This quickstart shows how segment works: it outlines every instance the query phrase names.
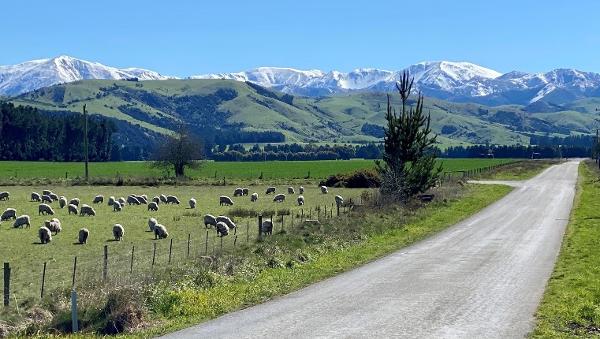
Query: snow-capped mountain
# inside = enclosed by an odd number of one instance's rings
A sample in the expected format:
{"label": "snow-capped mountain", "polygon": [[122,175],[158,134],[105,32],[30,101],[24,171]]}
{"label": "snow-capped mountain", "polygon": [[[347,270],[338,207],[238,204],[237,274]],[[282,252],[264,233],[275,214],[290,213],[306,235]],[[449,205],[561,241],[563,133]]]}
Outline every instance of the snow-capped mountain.
{"label": "snow-capped mountain", "polygon": [[[490,105],[515,104],[528,105],[539,101],[559,104],[590,96],[600,96],[600,74],[569,69],[557,69],[544,73],[527,73],[514,71],[504,74],[472,63],[464,62],[439,61],[418,63],[405,67],[415,79],[415,89],[422,91],[424,95],[452,101],[480,103]],[[261,67],[247,71],[232,73],[219,73],[191,76],[190,79],[227,79],[239,81],[247,81],[269,88],[291,94],[306,96],[323,96],[361,91],[366,92],[394,92],[396,83],[400,78],[403,70],[384,70],[372,68],[362,68],[349,72],[310,70],[299,70],[290,68],[268,67]],[[141,80],[160,80],[174,78],[165,76],[153,71],[137,68],[120,69],[67,56],[61,56],[49,59],[36,60],[8,66],[0,66],[0,95],[12,96],[55,84],[87,79],[123,79],[135,77]]]}
{"label": "snow-capped mountain", "polygon": [[49,59],[43,59],[30,61],[19,64],[6,66],[0,66],[0,95],[15,95],[56,84],[70,82],[87,79],[115,79],[137,78],[140,80],[160,80],[169,78],[156,72],[138,68],[132,68],[120,69],[103,65],[99,63],[86,61],[63,55]]}

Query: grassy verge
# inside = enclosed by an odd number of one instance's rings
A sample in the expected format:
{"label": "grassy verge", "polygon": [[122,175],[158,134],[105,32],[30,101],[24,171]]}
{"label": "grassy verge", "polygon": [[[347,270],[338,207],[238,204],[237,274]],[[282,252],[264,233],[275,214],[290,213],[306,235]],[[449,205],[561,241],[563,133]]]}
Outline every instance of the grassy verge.
{"label": "grassy verge", "polygon": [[557,160],[525,160],[505,165],[495,170],[485,174],[481,177],[482,179],[501,180],[524,180],[532,178],[547,168],[557,163]]}
{"label": "grassy verge", "polygon": [[579,174],[578,191],[574,206],[558,260],[549,282],[541,304],[536,314],[537,320],[537,325],[531,336],[535,338],[563,338],[600,336],[600,204],[600,173],[594,163],[586,162],[579,167]]}
{"label": "grassy verge", "polygon": [[[161,323],[151,329],[131,335],[137,337],[144,337],[173,331],[217,317],[225,313],[263,302],[273,297],[294,291],[310,284],[371,261],[424,238],[462,220],[502,197],[509,192],[510,188],[502,186],[481,186],[471,186],[464,196],[458,199],[432,204],[407,217],[405,213],[393,210],[379,213],[369,213],[357,220],[369,230],[356,242],[342,246],[320,246],[310,249],[305,248],[303,254],[312,259],[303,263],[289,265],[289,261],[280,267],[262,270],[249,279],[244,275],[234,277],[211,288],[197,288],[184,284],[158,294],[151,304],[155,314],[161,318]],[[374,224],[382,225],[380,229],[369,228]],[[397,220],[406,220],[405,224]]]}

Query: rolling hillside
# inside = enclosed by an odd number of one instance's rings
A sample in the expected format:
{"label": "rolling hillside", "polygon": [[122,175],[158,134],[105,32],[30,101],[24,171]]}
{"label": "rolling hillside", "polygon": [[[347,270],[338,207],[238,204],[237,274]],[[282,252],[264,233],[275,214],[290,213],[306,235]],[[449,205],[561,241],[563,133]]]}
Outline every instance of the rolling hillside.
{"label": "rolling hillside", "polygon": [[[357,93],[318,98],[298,97],[273,91],[248,82],[229,80],[182,80],[172,79],[155,81],[99,80],[85,80],[43,88],[11,99],[14,103],[29,105],[48,111],[81,111],[82,104],[86,104],[89,112],[111,117],[160,134],[168,134],[183,122],[195,126],[218,130],[239,129],[245,131],[272,131],[284,133],[286,142],[366,142],[379,140],[385,120],[386,95],[379,93]],[[590,98],[576,101],[561,110],[546,113],[530,112],[531,107],[512,105],[492,107],[476,104],[450,102],[426,97],[425,110],[431,113],[433,130],[438,133],[440,144],[447,145],[481,143],[504,144],[528,144],[530,134],[568,135],[572,133],[590,134],[598,124],[599,114],[596,107],[600,99]],[[392,93],[393,104],[398,104],[398,97]]]}

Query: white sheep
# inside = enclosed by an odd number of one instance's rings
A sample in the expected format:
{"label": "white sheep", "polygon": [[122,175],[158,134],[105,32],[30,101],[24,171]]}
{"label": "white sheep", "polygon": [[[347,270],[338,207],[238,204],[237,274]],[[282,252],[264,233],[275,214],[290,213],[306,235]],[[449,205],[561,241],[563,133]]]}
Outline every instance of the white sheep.
{"label": "white sheep", "polygon": [[295,190],[294,187],[288,187],[288,194],[295,194]]}
{"label": "white sheep", "polygon": [[338,195],[336,195],[335,198],[336,206],[338,206],[338,207],[343,205],[344,201],[342,196]]}
{"label": "white sheep", "polygon": [[225,216],[220,216],[216,217],[217,224],[220,222],[225,223],[228,227],[230,229],[235,229],[236,227],[236,225],[229,217]]}
{"label": "white sheep", "polygon": [[25,227],[23,226],[30,227],[31,225],[31,220],[29,216],[27,215],[22,215],[18,217],[17,217],[14,222],[13,224],[13,228],[20,228]]}
{"label": "white sheep", "polygon": [[78,236],[78,240],[79,244],[86,244],[89,236],[89,231],[87,228],[83,228],[79,230]]}
{"label": "white sheep", "polygon": [[7,208],[2,214],[0,217],[0,221],[4,221],[12,219],[16,219],[16,209],[12,208]]}
{"label": "white sheep", "polygon": [[50,198],[54,201],[60,200],[59,199],[59,198],[57,194],[53,193],[52,193],[48,195],[50,196]]}
{"label": "white sheep", "polygon": [[122,209],[124,205],[119,202],[120,201],[115,201],[113,204],[113,210],[114,212],[118,212],[122,211]]}
{"label": "white sheep", "polygon": [[47,227],[40,227],[38,233],[41,245],[42,244],[46,244],[52,241],[52,237],[51,232]]}
{"label": "white sheep", "polygon": [[195,209],[196,207],[197,202],[195,198],[191,198],[189,201],[189,205],[191,209]]}
{"label": "white sheep", "polygon": [[52,192],[53,191],[47,190],[43,190],[42,193],[42,195],[50,195]]}
{"label": "white sheep", "polygon": [[161,224],[157,224],[154,228],[155,239],[163,239],[168,237],[168,232],[165,226]]}
{"label": "white sheep", "polygon": [[264,220],[261,226],[261,231],[263,234],[267,234],[271,235],[273,230],[273,222],[270,220]]}
{"label": "white sheep", "polygon": [[267,195],[271,193],[275,193],[276,189],[275,187],[269,187],[266,189],[266,193]]}
{"label": "white sheep", "polygon": [[226,224],[222,222],[218,222],[216,226],[217,235],[221,237],[226,236],[229,234],[229,228]]}
{"label": "white sheep", "polygon": [[159,205],[154,202],[150,202],[147,207],[148,211],[158,211],[159,209]]}
{"label": "white sheep", "polygon": [[226,205],[224,206],[230,206],[234,204],[233,200],[230,197],[226,196],[220,196],[219,198],[219,202],[220,206]]}
{"label": "white sheep", "polygon": [[115,240],[117,241],[121,241],[124,235],[124,230],[123,226],[119,224],[115,224],[113,227],[113,235]]}
{"label": "white sheep", "polygon": [[71,204],[79,207],[80,203],[80,199],[78,198],[72,198],[69,202],[69,204]]}
{"label": "white sheep", "polygon": [[38,210],[38,214],[41,215],[54,215],[54,211],[53,210],[49,205],[43,203],[39,205]]}
{"label": "white sheep", "polygon": [[44,203],[51,203],[53,202],[52,198],[48,195],[43,195],[42,198],[41,202]]}
{"label": "white sheep", "polygon": [[177,197],[173,195],[169,195],[168,197],[167,195],[167,199],[166,203],[169,204],[175,204],[179,205],[180,204],[180,200]]}
{"label": "white sheep", "polygon": [[80,216],[96,216],[96,213],[94,209],[90,206],[89,205],[83,204],[80,209]]}
{"label": "white sheep", "polygon": [[304,194],[304,188],[305,187],[301,186],[299,188],[299,194]]}
{"label": "white sheep", "polygon": [[160,204],[161,201],[159,196],[155,196],[152,198],[152,202],[155,202],[157,205]]}
{"label": "white sheep", "polygon": [[254,192],[251,196],[251,202],[256,202],[258,199],[258,193]]}
{"label": "white sheep", "polygon": [[0,201],[5,201],[10,200],[10,193],[6,191],[2,191],[4,192],[0,192]]}
{"label": "white sheep", "polygon": [[130,205],[140,205],[141,203],[135,196],[131,195],[127,197],[127,203]]}
{"label": "white sheep", "polygon": [[41,202],[41,196],[40,194],[36,192],[32,192],[31,195],[31,201],[34,202]]}
{"label": "white sheep", "polygon": [[104,201],[104,196],[102,195],[98,195],[94,197],[93,202],[95,204],[103,203]]}
{"label": "white sheep", "polygon": [[116,200],[114,196],[110,196],[107,203],[109,207],[110,206],[114,206],[113,205]]}
{"label": "white sheep", "polygon": [[145,194],[144,194],[140,196],[142,198],[146,201],[148,201],[148,196]]}
{"label": "white sheep", "polygon": [[285,201],[285,197],[287,197],[283,194],[277,194],[273,199],[274,202],[278,202],[280,203]]}
{"label": "white sheep", "polygon": [[59,202],[59,206],[61,209],[68,205],[66,197],[62,196],[61,196],[58,201]]}
{"label": "white sheep", "polygon": [[322,194],[327,194],[328,192],[328,188],[325,186],[320,186],[320,187]]}
{"label": "white sheep", "polygon": [[120,202],[121,207],[124,207],[126,203],[126,199],[124,197],[120,197],[118,200],[119,204]]}
{"label": "white sheep", "polygon": [[243,194],[243,188],[236,188],[234,191],[233,196],[235,197],[244,195]]}
{"label": "white sheep", "polygon": [[303,196],[301,195],[297,197],[297,202],[299,206],[301,206],[305,204],[305,200]]}
{"label": "white sheep", "polygon": [[162,203],[167,203],[167,196],[163,194],[162,193],[159,197]]}
{"label": "white sheep", "polygon": [[208,227],[209,225],[217,227],[216,226],[217,222],[215,217],[214,216],[210,214],[206,214],[205,216],[204,214],[204,221],[205,227]]}
{"label": "white sheep", "polygon": [[69,204],[68,207],[68,215],[73,214],[77,215],[78,213],[78,208],[77,206],[73,204]]}
{"label": "white sheep", "polygon": [[249,188],[243,188],[242,195],[244,196],[248,196],[249,194]]}
{"label": "white sheep", "polygon": [[145,195],[134,195],[135,199],[136,197],[138,201],[142,204],[146,204],[148,203],[147,196]]}
{"label": "white sheep", "polygon": [[157,219],[153,218],[150,218],[148,221],[148,226],[150,230],[150,231],[154,231],[155,226],[159,223],[158,222]]}
{"label": "white sheep", "polygon": [[56,235],[57,234],[62,230],[60,221],[56,218],[51,219],[53,220],[46,220],[44,223],[46,228],[47,228]]}

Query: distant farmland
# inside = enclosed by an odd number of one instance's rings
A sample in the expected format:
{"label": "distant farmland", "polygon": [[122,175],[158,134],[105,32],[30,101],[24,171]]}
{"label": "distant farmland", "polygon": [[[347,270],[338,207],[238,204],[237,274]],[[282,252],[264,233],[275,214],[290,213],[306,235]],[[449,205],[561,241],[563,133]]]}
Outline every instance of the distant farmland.
{"label": "distant farmland", "polygon": [[[256,179],[261,176],[265,179],[271,178],[275,179],[312,178],[323,178],[338,173],[350,172],[359,169],[374,168],[374,160],[368,160],[356,159],[354,160],[295,161],[239,162],[217,162],[207,161],[201,168],[187,171],[187,175],[193,178],[203,178]],[[71,178],[82,177],[84,173],[83,163],[71,162],[34,162],[4,161],[0,164],[0,175],[3,179],[12,178],[24,179],[31,178]],[[157,177],[172,176],[172,173],[166,173],[160,169],[152,168],[148,162],[104,162],[100,163],[90,163],[90,177]],[[440,159],[445,172],[469,170],[506,163],[515,161],[511,159]]]}

